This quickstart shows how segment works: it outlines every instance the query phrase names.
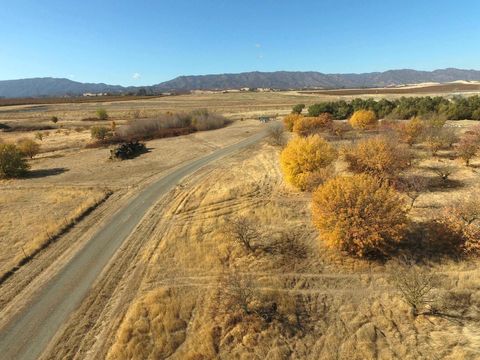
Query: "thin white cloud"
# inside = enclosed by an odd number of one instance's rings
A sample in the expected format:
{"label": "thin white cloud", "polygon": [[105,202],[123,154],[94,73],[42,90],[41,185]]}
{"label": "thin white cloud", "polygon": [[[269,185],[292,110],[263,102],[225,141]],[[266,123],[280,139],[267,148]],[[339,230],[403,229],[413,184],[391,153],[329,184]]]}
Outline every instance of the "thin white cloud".
{"label": "thin white cloud", "polygon": [[140,79],[141,78],[141,74],[137,72],[135,72],[132,76],[133,79],[136,80]]}
{"label": "thin white cloud", "polygon": [[260,48],[263,46],[259,43],[256,43],[255,46],[256,48]]}

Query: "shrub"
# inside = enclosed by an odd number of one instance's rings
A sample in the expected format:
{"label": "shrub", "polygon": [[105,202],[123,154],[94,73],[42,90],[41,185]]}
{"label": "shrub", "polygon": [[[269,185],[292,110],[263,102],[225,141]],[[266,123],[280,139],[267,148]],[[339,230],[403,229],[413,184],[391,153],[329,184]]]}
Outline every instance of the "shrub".
{"label": "shrub", "polygon": [[273,145],[282,146],[284,145],[285,141],[284,131],[284,127],[282,123],[275,122],[268,125],[268,132],[270,140]]}
{"label": "shrub", "polygon": [[296,133],[303,136],[309,135],[319,131],[331,128],[333,123],[333,117],[328,113],[324,113],[316,117],[303,117],[299,119],[294,123],[293,130]]}
{"label": "shrub", "polygon": [[290,141],[282,152],[280,158],[281,166],[286,179],[291,184],[303,191],[307,190],[311,186],[309,183],[316,175],[331,164],[337,157],[337,151],[326,141],[318,135],[314,135],[304,138],[300,137],[296,137]]}
{"label": "shrub", "polygon": [[107,112],[106,109],[102,108],[100,108],[96,110],[96,114],[99,120],[106,120],[110,117],[109,116]]}
{"label": "shrub", "polygon": [[40,145],[33,140],[29,139],[19,139],[17,142],[17,146],[18,148],[23,154],[31,159],[40,152]]}
{"label": "shrub", "polygon": [[289,114],[283,118],[283,122],[285,126],[286,129],[291,132],[292,131],[293,131],[294,124],[300,119],[302,118],[302,116],[298,114]]}
{"label": "shrub", "polygon": [[221,115],[213,113],[211,113],[206,109],[202,109],[198,110],[193,110],[190,115],[191,117],[191,125],[198,131],[203,131],[217,129],[223,127],[227,123],[227,119]]}
{"label": "shrub", "polygon": [[401,141],[411,146],[421,141],[423,134],[425,130],[425,125],[423,121],[418,117],[414,117],[408,121],[398,125],[397,130],[399,133]]}
{"label": "shrub", "polygon": [[365,110],[361,109],[363,110],[358,110],[354,112],[352,116],[350,117],[349,122],[352,127],[356,129],[365,130],[369,128],[371,128],[377,125],[378,121],[375,112],[370,110]]}
{"label": "shrub", "polygon": [[127,125],[119,127],[116,131],[116,134],[119,139],[126,141],[134,139],[139,140],[144,140],[186,134],[196,131],[210,130],[222,127],[226,125],[228,121],[225,117],[217,114],[208,112],[205,108],[187,113],[170,113],[163,114],[151,119],[141,119],[130,121]]}
{"label": "shrub", "polygon": [[44,135],[40,132],[36,132],[35,134],[35,138],[41,141],[43,140]]}
{"label": "shrub", "polygon": [[59,121],[58,117],[56,116],[52,116],[51,118],[51,122],[55,124]]}
{"label": "shrub", "polygon": [[305,104],[297,104],[292,107],[292,114],[301,114],[304,108],[305,108]]}
{"label": "shrub", "polygon": [[468,198],[454,202],[449,206],[444,209],[443,215],[438,221],[446,227],[452,235],[443,241],[443,247],[448,249],[452,252],[462,252],[468,255],[480,255],[480,197],[478,193],[473,193]]}
{"label": "shrub", "polygon": [[347,122],[334,122],[332,125],[331,129],[330,129],[332,134],[340,139],[344,139],[346,134],[353,129],[352,128]]}
{"label": "shrub", "polygon": [[101,126],[93,126],[91,129],[91,138],[96,140],[103,141],[110,135],[110,131],[107,127]]}
{"label": "shrub", "polygon": [[401,199],[395,190],[377,178],[364,174],[358,174],[349,177],[345,176],[337,177],[328,181],[314,192],[312,205],[313,221],[320,233],[321,239],[329,246],[359,257],[386,255],[403,237],[406,229],[406,215]]}
{"label": "shrub", "polygon": [[18,149],[16,145],[12,144],[0,144],[0,178],[8,178],[19,177],[25,174],[29,167],[24,154]]}
{"label": "shrub", "polygon": [[464,160],[466,166],[469,166],[471,160],[476,154],[479,148],[479,144],[477,140],[474,136],[470,135],[464,135],[461,139],[459,143],[457,144],[456,149],[458,156]]}
{"label": "shrub", "polygon": [[411,166],[413,155],[409,150],[384,137],[376,137],[360,141],[356,146],[343,149],[343,153],[351,171],[356,172],[363,172],[386,179],[395,177],[399,171],[406,169]]}

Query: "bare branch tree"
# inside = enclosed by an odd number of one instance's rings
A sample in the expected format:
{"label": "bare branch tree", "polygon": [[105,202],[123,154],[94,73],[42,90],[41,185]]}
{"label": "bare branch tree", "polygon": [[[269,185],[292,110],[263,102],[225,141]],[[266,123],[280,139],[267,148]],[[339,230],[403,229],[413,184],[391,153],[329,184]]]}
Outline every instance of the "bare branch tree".
{"label": "bare branch tree", "polygon": [[444,182],[446,182],[451,174],[456,170],[451,166],[447,165],[440,165],[442,166],[431,167],[430,170],[437,174],[442,180]]}
{"label": "bare branch tree", "polygon": [[275,123],[271,123],[268,127],[268,133],[270,140],[272,144],[278,146],[282,146],[285,144],[284,127],[282,123],[278,122],[273,122]]}
{"label": "bare branch tree", "polygon": [[405,193],[409,197],[411,201],[410,206],[411,210],[414,206],[415,202],[421,194],[427,190],[429,182],[427,178],[418,175],[414,175],[405,178],[400,181],[399,186],[399,190]]}
{"label": "bare branch tree", "polygon": [[244,246],[248,251],[253,251],[252,242],[258,238],[259,234],[256,228],[254,223],[248,218],[244,216],[236,216],[238,217],[228,219],[224,226],[223,231],[228,237]]}
{"label": "bare branch tree", "polygon": [[433,301],[432,296],[432,290],[434,290],[437,276],[427,269],[422,268],[412,261],[405,259],[392,266],[390,277],[394,285],[402,296],[405,302],[411,306],[414,316],[418,316],[422,308]]}

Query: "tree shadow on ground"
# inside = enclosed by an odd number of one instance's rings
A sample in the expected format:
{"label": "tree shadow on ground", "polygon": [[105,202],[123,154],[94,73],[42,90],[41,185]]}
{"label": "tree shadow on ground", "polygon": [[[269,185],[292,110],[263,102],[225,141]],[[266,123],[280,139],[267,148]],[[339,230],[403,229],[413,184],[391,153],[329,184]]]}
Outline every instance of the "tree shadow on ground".
{"label": "tree shadow on ground", "polygon": [[27,173],[25,177],[26,178],[40,178],[57,175],[67,172],[69,169],[61,167],[61,168],[40,169],[36,170],[32,170]]}
{"label": "tree shadow on ground", "polygon": [[448,192],[457,189],[463,188],[466,185],[461,181],[453,179],[448,179],[444,180],[438,177],[439,178],[432,178],[432,179],[429,184],[428,189],[429,191],[434,192]]}

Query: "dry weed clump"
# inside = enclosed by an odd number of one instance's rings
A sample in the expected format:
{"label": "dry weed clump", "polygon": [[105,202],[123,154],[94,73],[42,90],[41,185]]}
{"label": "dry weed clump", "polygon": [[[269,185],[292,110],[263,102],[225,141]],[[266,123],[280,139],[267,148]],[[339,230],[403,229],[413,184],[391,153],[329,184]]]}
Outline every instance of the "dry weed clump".
{"label": "dry weed clump", "polygon": [[269,124],[268,129],[269,138],[272,145],[277,146],[283,146],[285,143],[284,125],[281,123],[275,122],[277,123],[273,123]]}
{"label": "dry weed clump", "polygon": [[327,113],[323,113],[316,117],[303,117],[295,121],[293,128],[293,132],[297,133],[298,135],[305,136],[317,133],[318,132],[331,129],[333,124],[333,118],[331,114]]}
{"label": "dry weed clump", "polygon": [[349,166],[349,170],[359,173],[363,172],[384,179],[391,179],[398,176],[399,172],[408,168],[412,165],[413,155],[411,151],[389,139],[382,137],[374,137],[376,138],[365,139],[360,141],[354,146],[342,148],[342,153]]}
{"label": "dry weed clump", "polygon": [[312,216],[314,224],[320,232],[320,238],[329,246],[359,257],[374,257],[387,255],[403,239],[407,226],[406,213],[401,199],[396,191],[377,178],[364,174],[337,177],[328,181],[313,193],[312,206]]}
{"label": "dry weed clump", "polygon": [[280,158],[281,167],[285,175],[287,181],[298,188],[303,191],[310,189],[314,187],[313,182],[317,183],[324,178],[325,169],[335,161],[337,157],[337,150],[325,140],[318,135],[314,135],[305,138],[301,137],[296,137],[290,141],[282,152]]}
{"label": "dry weed clump", "polygon": [[133,139],[138,140],[145,140],[185,134],[196,131],[203,131],[215,129],[225,126],[228,122],[226,118],[220,115],[208,112],[207,110],[196,110],[189,113],[167,113],[152,119],[138,119],[131,121],[126,125],[119,127],[116,132],[116,137],[118,141],[128,141]]}
{"label": "dry weed clump", "polygon": [[164,359],[172,355],[185,340],[188,324],[195,306],[196,299],[192,293],[173,289],[159,288],[148,293],[136,301],[129,309],[117,333],[115,342],[106,358],[111,360],[130,359]]}
{"label": "dry weed clump", "polygon": [[303,325],[306,325],[305,313],[302,308],[300,299],[291,294],[275,290],[281,285],[274,278],[269,281],[271,288],[263,289],[247,274],[242,274],[235,271],[231,271],[222,275],[219,280],[217,289],[214,293],[209,312],[214,322],[218,327],[219,331],[220,345],[228,354],[234,348],[240,347],[243,351],[265,345],[267,338],[272,336],[290,337],[302,331]]}
{"label": "dry weed clump", "polygon": [[22,138],[17,141],[17,146],[20,151],[24,154],[31,159],[35,156],[40,152],[40,145],[33,140],[31,139],[26,138]]}

